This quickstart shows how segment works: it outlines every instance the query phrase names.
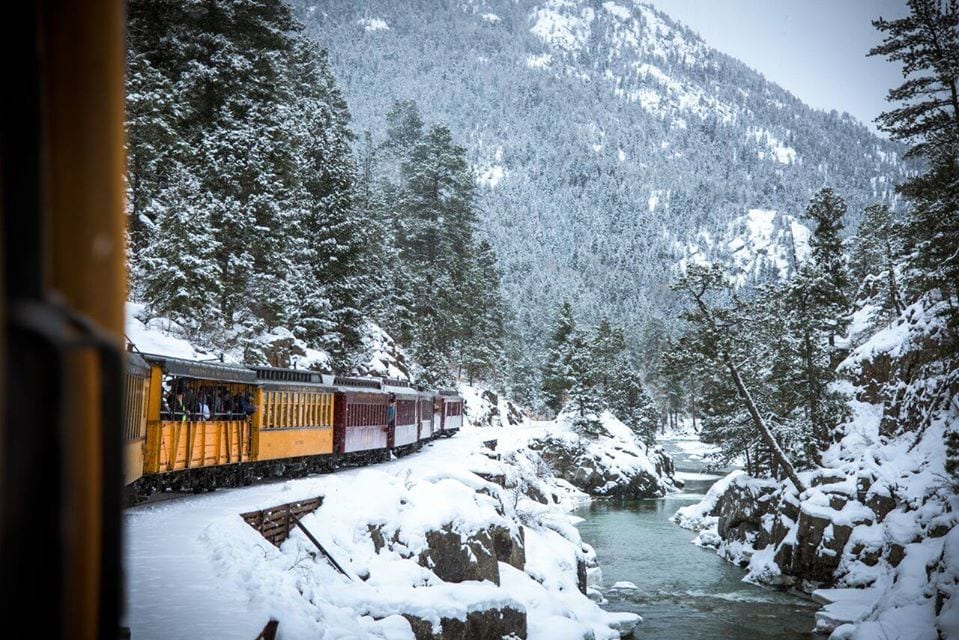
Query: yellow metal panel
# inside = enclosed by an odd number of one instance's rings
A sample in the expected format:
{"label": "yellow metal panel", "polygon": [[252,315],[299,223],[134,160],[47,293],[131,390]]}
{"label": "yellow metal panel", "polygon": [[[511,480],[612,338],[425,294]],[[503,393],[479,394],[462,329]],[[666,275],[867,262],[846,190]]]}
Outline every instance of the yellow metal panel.
{"label": "yellow metal panel", "polygon": [[160,414],[162,387],[162,369],[155,365],[151,367],[151,375],[149,385],[150,389],[149,394],[149,401],[147,419],[156,421],[160,419]]}
{"label": "yellow metal panel", "polygon": [[[254,390],[254,400],[255,410],[252,421],[251,432],[251,447],[250,456],[252,460],[258,460],[259,442],[260,432],[263,427],[267,408],[265,404],[266,394],[261,387]],[[227,445],[229,448],[229,440],[227,440]]]}
{"label": "yellow metal panel", "polygon": [[162,430],[163,430],[162,423],[158,420],[149,420],[147,423],[147,434],[143,465],[144,474],[151,474],[160,472],[160,458],[161,444],[163,435]]}
{"label": "yellow metal panel", "polygon": [[277,430],[265,430],[260,435],[260,448],[258,454],[258,460],[267,460],[327,454],[332,453],[333,445],[333,427],[318,427],[316,428],[300,428]]}

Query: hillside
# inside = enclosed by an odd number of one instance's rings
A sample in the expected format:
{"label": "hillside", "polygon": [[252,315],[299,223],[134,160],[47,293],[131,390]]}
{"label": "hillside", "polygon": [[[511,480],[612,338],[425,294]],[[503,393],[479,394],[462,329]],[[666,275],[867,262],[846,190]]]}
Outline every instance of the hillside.
{"label": "hillside", "polygon": [[897,145],[877,138],[849,116],[814,110],[742,63],[715,50],[693,32],[645,4],[551,1],[408,2],[401,5],[383,1],[345,2],[296,0],[295,7],[313,37],[329,51],[331,65],[351,109],[353,129],[383,139],[386,115],[395,99],[416,99],[426,121],[444,121],[466,146],[481,189],[482,225],[500,259],[505,293],[528,340],[541,341],[541,317],[567,296],[589,320],[604,311],[636,332],[643,319],[672,307],[667,284],[688,243],[703,232],[722,235],[730,223],[755,208],[800,216],[814,190],[829,183],[849,202],[848,227],[854,230],[863,206],[877,200],[897,205],[892,186],[907,173]]}

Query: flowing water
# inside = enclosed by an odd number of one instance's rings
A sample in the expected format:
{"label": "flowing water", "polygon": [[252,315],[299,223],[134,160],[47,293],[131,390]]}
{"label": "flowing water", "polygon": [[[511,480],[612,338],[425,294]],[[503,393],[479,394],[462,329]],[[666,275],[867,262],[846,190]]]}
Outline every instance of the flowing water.
{"label": "flowing water", "polygon": [[[713,550],[703,549],[690,543],[695,533],[679,527],[669,520],[678,508],[698,501],[716,479],[692,475],[682,493],[662,499],[634,501],[597,501],[575,513],[586,520],[578,526],[584,540],[595,548],[603,576],[602,592],[609,602],[604,609],[635,612],[645,619],[635,631],[636,638],[666,640],[790,640],[813,637],[815,605],[806,599],[742,582],[744,571],[720,558]],[[666,444],[681,471],[697,472],[702,464],[674,445]],[[619,581],[634,583],[636,588],[610,588]]]}

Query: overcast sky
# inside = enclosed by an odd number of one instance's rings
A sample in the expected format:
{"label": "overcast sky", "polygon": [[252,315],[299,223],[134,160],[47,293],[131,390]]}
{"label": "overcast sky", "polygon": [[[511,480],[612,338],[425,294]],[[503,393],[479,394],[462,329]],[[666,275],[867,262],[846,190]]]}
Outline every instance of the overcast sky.
{"label": "overcast sky", "polygon": [[902,82],[900,68],[878,57],[866,57],[867,50],[881,42],[880,34],[871,24],[871,19],[901,17],[909,13],[904,0],[649,0],[651,4],[699,33],[710,46],[741,60],[815,108],[848,112],[875,131],[874,118],[887,107],[885,99],[888,90]]}

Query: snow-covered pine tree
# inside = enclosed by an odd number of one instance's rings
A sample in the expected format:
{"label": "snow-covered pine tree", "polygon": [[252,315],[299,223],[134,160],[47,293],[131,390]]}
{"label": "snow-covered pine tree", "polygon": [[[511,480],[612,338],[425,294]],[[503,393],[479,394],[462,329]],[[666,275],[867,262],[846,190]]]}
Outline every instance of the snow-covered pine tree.
{"label": "snow-covered pine tree", "polygon": [[853,282],[859,283],[860,291],[859,298],[873,297],[868,291],[876,289],[877,297],[884,309],[898,314],[904,307],[901,297],[895,263],[901,251],[900,241],[896,232],[891,210],[886,204],[874,203],[865,208],[853,245],[850,263],[850,270]]}
{"label": "snow-covered pine tree", "polygon": [[626,347],[624,332],[620,327],[614,327],[608,317],[603,315],[594,330],[590,345],[593,356],[593,366],[596,372],[597,386],[597,391],[610,401],[615,385],[613,378],[620,359]]}
{"label": "snow-covered pine tree", "polygon": [[[307,198],[300,223],[300,230],[309,247],[302,269],[309,272],[315,288],[314,293],[308,292],[303,305],[324,322],[314,326],[307,326],[307,337],[331,352],[335,363],[346,369],[350,356],[360,345],[365,310],[382,294],[382,281],[376,276],[382,269],[378,247],[385,244],[377,225],[365,224],[371,202],[361,206],[356,201],[356,169],[352,153],[353,135],[349,128],[349,112],[332,75],[325,53],[316,51],[313,45],[301,37],[296,42],[293,52],[298,121],[303,122],[304,136],[300,150],[300,170]],[[318,310],[327,299],[330,306],[330,315],[324,319]]]}
{"label": "snow-covered pine tree", "polygon": [[846,300],[846,293],[849,289],[850,285],[841,235],[844,225],[843,219],[846,213],[847,207],[843,199],[829,187],[824,187],[814,194],[805,211],[804,216],[817,224],[809,241],[813,259],[821,272],[826,278],[825,284],[829,285],[829,291],[822,292],[837,300]]}
{"label": "snow-covered pine tree", "polygon": [[505,319],[506,309],[500,293],[500,278],[495,253],[487,240],[483,239],[477,245],[470,263],[470,268],[463,291],[463,304],[468,315],[463,344],[462,358],[466,375],[471,385],[477,377],[501,386],[502,380],[498,372],[504,359]]}
{"label": "snow-covered pine tree", "polygon": [[653,400],[647,392],[637,367],[625,357],[619,357],[612,370],[607,385],[607,401],[611,412],[624,423],[648,446],[652,446],[655,442],[660,420],[659,412]]}
{"label": "snow-covered pine tree", "polygon": [[[722,377],[715,380],[716,387],[726,399],[725,409],[720,415],[725,425],[735,428],[746,423],[747,416],[769,456],[769,469],[777,476],[787,476],[801,492],[805,487],[776,432],[775,414],[771,415],[764,401],[765,358],[758,352],[766,348],[751,329],[751,309],[731,294],[728,276],[721,266],[713,265],[707,266],[692,264],[674,286],[678,290],[686,292],[695,305],[685,315],[691,329],[684,336],[685,348],[691,355],[698,356],[722,369]],[[707,387],[705,406],[713,410],[718,405]],[[726,390],[730,384],[736,389],[736,398]],[[708,413],[702,431],[708,433]]]}
{"label": "snow-covered pine tree", "polygon": [[[172,172],[184,162],[186,150],[177,127],[177,120],[179,116],[178,99],[174,92],[174,83],[152,65],[147,55],[130,48],[128,52],[126,84],[127,193],[127,208],[129,216],[130,256],[133,267],[152,238],[152,231],[161,212],[157,202],[160,192],[170,184]],[[130,29],[142,28],[142,20],[131,20]]]}
{"label": "snow-covered pine tree", "polygon": [[211,224],[211,211],[218,204],[199,188],[199,181],[181,166],[174,169],[168,186],[155,196],[159,213],[155,223],[156,229],[141,256],[143,293],[152,312],[158,315],[169,317],[190,332],[191,337],[197,337],[201,332],[213,329],[220,323],[215,302],[221,294],[222,280],[216,254],[219,249],[217,237]]}
{"label": "snow-covered pine tree", "polygon": [[[411,277],[416,321],[419,329],[413,341],[415,352],[422,353],[427,344],[443,353],[437,361],[453,363],[462,350],[469,331],[468,309],[462,304],[461,293],[476,270],[471,268],[475,256],[473,251],[476,216],[474,205],[474,183],[463,148],[455,144],[448,129],[441,125],[434,125],[413,147],[408,158],[402,164],[404,183],[401,194],[398,244]],[[423,318],[429,318],[429,325],[435,335],[423,336]],[[441,372],[435,370],[434,375],[445,377]]]}
{"label": "snow-covered pine tree", "polygon": [[561,304],[549,341],[542,376],[543,395],[545,400],[546,407],[555,414],[561,410],[566,400],[566,396],[573,384],[572,361],[572,342],[573,336],[576,331],[576,324],[571,303],[567,300]]}
{"label": "snow-covered pine tree", "polygon": [[569,339],[569,389],[568,400],[562,410],[571,417],[574,430],[583,437],[597,437],[606,433],[599,417],[608,406],[602,394],[598,392],[599,372],[596,368],[589,336],[581,330],[574,330]]}
{"label": "snow-covered pine tree", "polygon": [[[955,1],[908,0],[910,15],[894,20],[878,19],[872,23],[885,36],[882,43],[868,53],[901,62],[905,81],[889,92],[888,99],[899,106],[880,115],[877,120],[880,128],[893,138],[912,144],[905,157],[923,159],[925,170],[899,185],[896,189],[910,201],[911,208],[904,224],[905,250],[908,257],[907,283],[912,299],[931,289],[940,289],[944,300],[954,299],[959,293],[959,149],[959,7]],[[959,305],[952,305],[952,323],[959,327]]]}

